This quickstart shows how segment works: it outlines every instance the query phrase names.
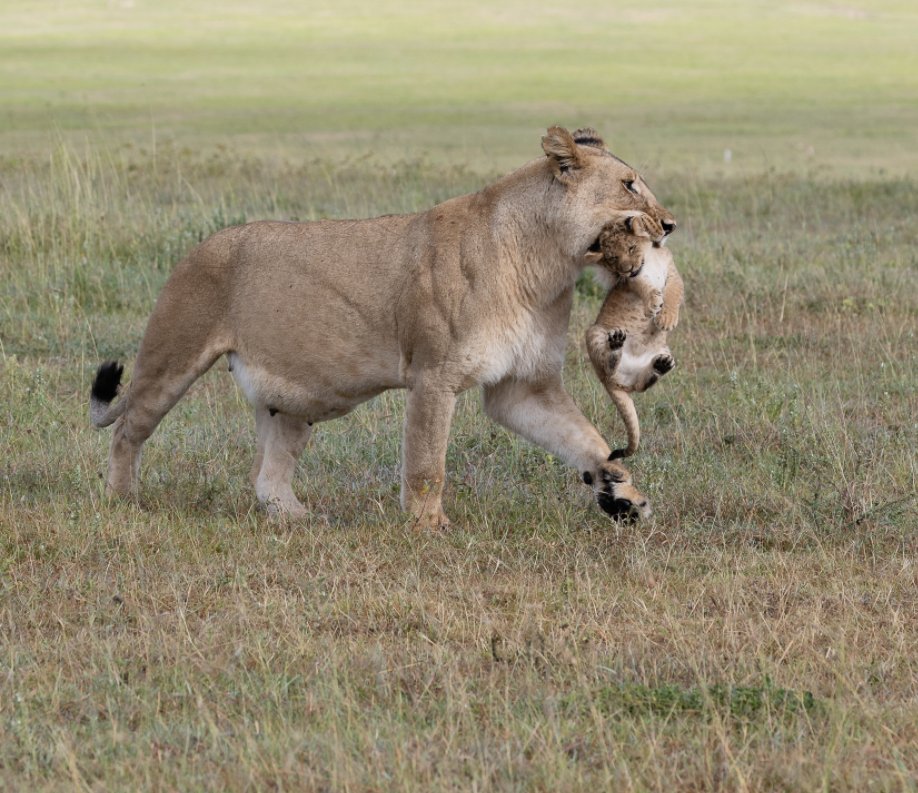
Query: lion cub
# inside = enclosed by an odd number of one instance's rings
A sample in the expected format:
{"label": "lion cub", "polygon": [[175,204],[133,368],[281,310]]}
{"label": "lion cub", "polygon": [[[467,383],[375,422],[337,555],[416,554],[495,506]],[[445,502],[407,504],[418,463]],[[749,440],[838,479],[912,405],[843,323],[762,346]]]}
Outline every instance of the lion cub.
{"label": "lion cub", "polygon": [[652,240],[661,236],[659,222],[643,214],[620,217],[607,225],[600,236],[598,248],[588,255],[592,262],[601,266],[615,281],[594,323],[586,332],[587,350],[594,369],[618,409],[626,428],[628,439],[627,447],[613,451],[611,459],[631,456],[637,451],[640,438],[639,424],[631,393],[647,391],[662,376],[674,368],[675,362],[667,343],[668,332],[676,327],[684,292],[683,280],[674,266],[672,254],[667,248],[653,246]]}

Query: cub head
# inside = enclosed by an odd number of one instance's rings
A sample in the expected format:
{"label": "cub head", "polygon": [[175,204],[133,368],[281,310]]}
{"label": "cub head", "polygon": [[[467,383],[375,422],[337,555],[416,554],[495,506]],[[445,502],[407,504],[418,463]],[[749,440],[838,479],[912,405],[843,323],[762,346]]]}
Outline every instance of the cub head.
{"label": "cub head", "polygon": [[659,239],[665,236],[661,223],[647,214],[622,214],[603,228],[598,238],[588,250],[585,256],[587,263],[601,266],[619,278],[637,275],[643,266],[645,257],[653,245],[655,239]]}
{"label": "cub head", "polygon": [[601,137],[591,128],[578,129],[573,134],[562,127],[550,127],[541,141],[553,184],[559,193],[554,209],[557,216],[553,219],[564,232],[566,246],[571,254],[587,265],[586,253],[601,250],[599,238],[606,225],[627,213],[634,215],[644,214],[654,225],[646,228],[654,244],[661,245],[677,226],[673,215],[661,205],[637,171],[607,150]]}
{"label": "cub head", "polygon": [[633,484],[631,473],[622,465],[609,459],[601,464],[595,475],[589,472],[583,473],[583,481],[594,488],[599,506],[616,521],[633,522],[650,516],[651,510],[648,500]]}

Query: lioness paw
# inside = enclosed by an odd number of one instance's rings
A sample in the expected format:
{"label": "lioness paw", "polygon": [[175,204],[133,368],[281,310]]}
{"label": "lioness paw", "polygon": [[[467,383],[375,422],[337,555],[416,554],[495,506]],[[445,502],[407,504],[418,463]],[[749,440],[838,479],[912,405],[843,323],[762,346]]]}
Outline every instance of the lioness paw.
{"label": "lioness paw", "polygon": [[304,505],[295,500],[275,498],[271,498],[260,505],[270,520],[282,523],[299,521],[303,520],[309,516],[309,511]]}
{"label": "lioness paw", "polygon": [[617,521],[633,522],[641,517],[649,517],[650,509],[647,499],[633,486],[631,476],[627,469],[612,460],[602,462],[595,474],[588,472],[583,473],[583,481],[593,487],[599,507]]}
{"label": "lioness paw", "polygon": [[447,529],[450,525],[450,520],[442,510],[423,513],[415,516],[413,523],[413,528],[419,531],[438,531]]}

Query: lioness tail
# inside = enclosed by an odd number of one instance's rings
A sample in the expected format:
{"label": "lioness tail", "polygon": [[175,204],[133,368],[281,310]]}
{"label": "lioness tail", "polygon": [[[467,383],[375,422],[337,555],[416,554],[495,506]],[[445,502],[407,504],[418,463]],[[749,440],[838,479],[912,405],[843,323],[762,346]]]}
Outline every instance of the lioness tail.
{"label": "lioness tail", "polygon": [[99,366],[91,388],[90,407],[90,417],[92,425],[97,428],[101,428],[109,426],[123,413],[126,406],[126,400],[122,399],[116,405],[110,405],[118,393],[124,366],[115,361],[107,361]]}

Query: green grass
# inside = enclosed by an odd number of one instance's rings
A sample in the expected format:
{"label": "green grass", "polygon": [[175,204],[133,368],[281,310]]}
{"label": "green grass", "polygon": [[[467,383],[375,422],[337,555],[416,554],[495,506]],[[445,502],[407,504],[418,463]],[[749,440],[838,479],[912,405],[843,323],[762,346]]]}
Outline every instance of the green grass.
{"label": "green grass", "polygon": [[[0,450],[0,790],[915,790],[918,776],[918,518],[917,233],[914,128],[913,12],[907,4],[872,4],[868,13],[825,5],[666,5],[613,26],[607,10],[472,6],[462,15],[387,4],[352,15],[347,4],[283,20],[239,3],[219,17],[169,6],[5,5],[0,17]],[[182,252],[214,229],[246,219],[361,216],[414,210],[481,186],[502,170],[536,155],[542,128],[556,121],[596,124],[631,160],[649,162],[656,193],[681,222],[671,244],[688,289],[683,321],[671,339],[679,368],[638,400],[644,444],[630,467],[655,508],[653,519],[632,527],[609,523],[572,470],[486,421],[472,392],[460,401],[448,459],[450,532],[418,535],[397,509],[401,394],[390,393],[319,430],[299,469],[295,486],[314,514],[303,526],[274,525],[258,512],[246,476],[255,445],[251,411],[221,366],[201,379],[146,444],[140,502],[111,504],[101,495],[109,435],[88,429],[87,394],[93,370],[104,357],[132,360],[155,296]],[[585,359],[580,340],[602,297],[584,280],[574,307],[565,381],[583,410],[611,440],[623,431]],[[873,109],[874,120],[841,122],[855,106]],[[824,139],[811,156],[791,143]],[[297,57],[304,41],[322,60]]]}

